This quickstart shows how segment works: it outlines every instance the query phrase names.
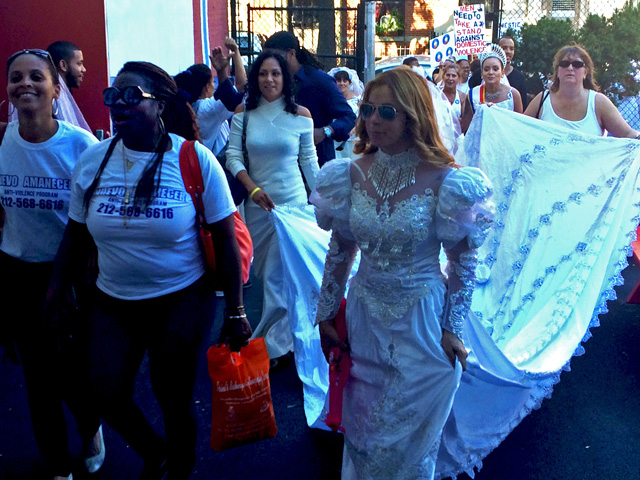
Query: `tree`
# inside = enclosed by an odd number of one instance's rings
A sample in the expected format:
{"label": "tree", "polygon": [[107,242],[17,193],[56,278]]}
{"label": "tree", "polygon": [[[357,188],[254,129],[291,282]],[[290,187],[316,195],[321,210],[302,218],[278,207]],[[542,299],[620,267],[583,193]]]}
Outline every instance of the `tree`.
{"label": "tree", "polygon": [[583,26],[576,32],[570,21],[543,17],[535,24],[525,24],[520,34],[513,37],[517,40],[515,64],[525,75],[529,92],[536,93],[542,90],[543,84],[541,79],[549,79],[553,71],[553,57],[561,47],[576,42],[582,44],[591,56],[595,66],[595,77],[603,92],[616,104],[624,97],[633,96],[639,93],[640,65],[640,8],[628,0],[623,8],[615,11],[610,18],[596,15],[588,16]]}
{"label": "tree", "polygon": [[521,31],[520,44],[516,46],[516,65],[525,75],[527,82],[527,90],[535,94],[541,91],[543,87],[543,79],[548,79],[553,72],[553,57],[559,48],[575,41],[575,33],[570,20],[559,20],[543,16],[536,24],[524,24]]}
{"label": "tree", "polygon": [[640,8],[628,1],[623,8],[614,12],[612,17],[608,19],[602,16],[590,15],[579,33],[579,41],[591,55],[596,67],[596,79],[602,89],[614,102],[618,102],[622,97],[635,96],[640,90],[640,86],[638,82],[640,75]]}

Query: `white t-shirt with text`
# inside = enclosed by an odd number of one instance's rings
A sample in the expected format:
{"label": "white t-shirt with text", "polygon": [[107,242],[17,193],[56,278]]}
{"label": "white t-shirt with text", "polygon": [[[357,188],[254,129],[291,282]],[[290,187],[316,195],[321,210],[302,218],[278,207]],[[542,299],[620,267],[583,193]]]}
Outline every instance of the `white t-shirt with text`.
{"label": "white t-shirt with text", "polygon": [[[100,182],[91,199],[88,209],[84,208],[84,195],[92,182],[112,139],[104,142],[86,151],[79,159],[74,173],[69,217],[75,221],[86,224],[98,247],[99,274],[96,286],[109,295],[118,299],[133,300],[153,298],[186,288],[203,275],[205,269],[195,221],[195,209],[192,199],[186,191],[179,165],[179,151],[185,139],[170,133],[172,147],[164,155],[161,167],[161,183],[150,206],[134,205],[135,187],[145,167],[154,157],[153,153],[130,150],[118,142],[100,178]],[[196,149],[200,162],[205,190],[203,194],[206,222],[210,224],[222,220],[235,212],[235,206],[228,188],[223,170],[211,152],[197,142]],[[129,204],[124,203],[129,191]]]}

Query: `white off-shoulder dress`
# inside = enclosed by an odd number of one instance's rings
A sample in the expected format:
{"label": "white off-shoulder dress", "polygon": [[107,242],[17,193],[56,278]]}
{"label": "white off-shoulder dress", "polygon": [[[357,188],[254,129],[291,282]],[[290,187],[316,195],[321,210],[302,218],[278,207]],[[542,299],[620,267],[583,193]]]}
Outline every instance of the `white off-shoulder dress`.
{"label": "white off-shoulder dress", "polygon": [[[356,163],[337,159],[325,165],[318,174],[316,191],[311,195],[319,225],[332,233],[317,313],[318,322],[333,318],[344,293],[350,266],[359,249],[361,253],[359,270],[350,281],[346,311],[352,366],[344,394],[343,419],[345,438],[342,478],[363,480],[432,479],[442,429],[449,413],[461,374],[460,362],[453,367],[441,346],[442,328],[460,335],[474,283],[475,249],[482,243],[491,222],[492,215],[490,182],[478,168],[451,169],[437,192],[411,187],[416,193],[393,205],[386,202],[379,206],[363,186],[368,181]],[[469,248],[458,258],[449,258],[455,268],[449,272],[449,282],[441,272],[439,261],[440,247],[452,247],[466,241]],[[395,161],[394,157],[386,156],[383,161]]]}

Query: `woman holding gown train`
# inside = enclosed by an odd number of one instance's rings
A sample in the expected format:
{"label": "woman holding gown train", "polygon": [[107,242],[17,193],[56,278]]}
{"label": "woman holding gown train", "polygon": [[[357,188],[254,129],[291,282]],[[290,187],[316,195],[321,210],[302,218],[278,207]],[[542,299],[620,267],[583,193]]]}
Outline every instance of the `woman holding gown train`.
{"label": "woman holding gown train", "polygon": [[[318,176],[316,191],[311,195],[320,227],[332,231],[316,319],[325,349],[336,346],[349,351],[353,362],[344,394],[343,421],[345,440],[342,479],[432,479],[441,431],[447,417],[467,356],[462,340],[462,328],[473,290],[476,252],[491,222],[491,185],[482,172],[474,168],[457,168],[439,138],[432,100],[426,80],[404,66],[385,73],[369,83],[365,91],[355,132],[360,138],[355,151],[364,155],[356,161],[336,160],[324,166]],[[360,268],[350,283],[346,314],[348,342],[341,342],[330,320],[335,316],[344,293],[351,266],[358,250],[361,254]],[[438,258],[441,245],[445,247],[451,266],[447,280],[441,273]]]}

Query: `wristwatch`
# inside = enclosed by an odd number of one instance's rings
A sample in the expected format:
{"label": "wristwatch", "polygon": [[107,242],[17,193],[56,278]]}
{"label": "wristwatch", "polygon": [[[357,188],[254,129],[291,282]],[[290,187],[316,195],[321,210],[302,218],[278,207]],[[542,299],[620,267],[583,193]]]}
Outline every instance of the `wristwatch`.
{"label": "wristwatch", "polygon": [[331,138],[333,132],[332,131],[330,127],[326,126],[322,128],[325,135],[327,138]]}

